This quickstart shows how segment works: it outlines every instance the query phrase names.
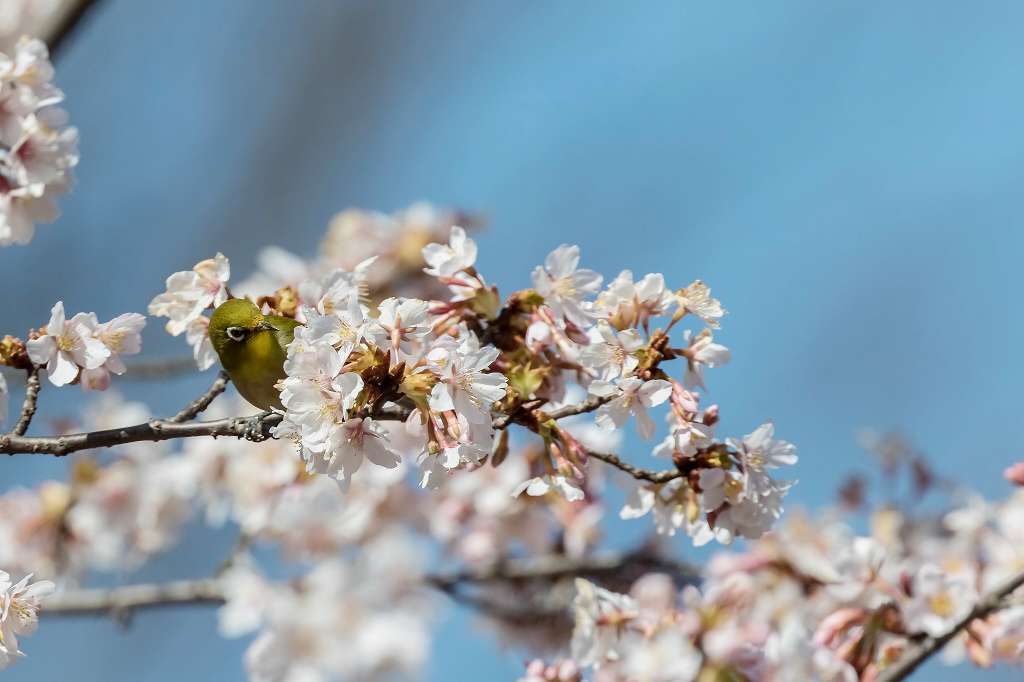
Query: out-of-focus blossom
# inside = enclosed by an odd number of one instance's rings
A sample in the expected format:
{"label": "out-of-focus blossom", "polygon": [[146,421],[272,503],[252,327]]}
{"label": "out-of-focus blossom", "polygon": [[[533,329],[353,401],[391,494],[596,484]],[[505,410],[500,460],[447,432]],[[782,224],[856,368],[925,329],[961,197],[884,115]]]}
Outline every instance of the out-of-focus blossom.
{"label": "out-of-focus blossom", "polygon": [[[69,189],[73,181],[71,171],[78,162],[78,130],[66,125],[67,114],[57,106],[63,99],[63,93],[52,84],[53,72],[46,47],[41,41],[25,37],[19,40],[10,54],[0,53],[0,246],[29,243],[33,237],[36,223],[55,221],[58,214],[55,198]],[[1,9],[0,22],[4,21],[3,13],[10,10]]]}
{"label": "out-of-focus blossom", "polygon": [[30,635],[36,630],[38,623],[38,612],[42,599],[53,591],[55,586],[53,582],[47,580],[30,582],[32,576],[28,575],[16,583],[12,582],[10,574],[0,570],[0,670],[8,666],[24,654],[19,648],[18,637]]}
{"label": "out-of-focus blossom", "polygon": [[576,501],[584,499],[584,491],[575,483],[565,476],[556,474],[549,474],[529,479],[520,484],[512,493],[512,497],[517,497],[524,492],[531,497],[541,497],[552,491],[556,491],[568,501]]}
{"label": "out-of-focus blossom", "polygon": [[1024,461],[1018,462],[1005,469],[1003,475],[1006,480],[1018,486],[1024,486]]}

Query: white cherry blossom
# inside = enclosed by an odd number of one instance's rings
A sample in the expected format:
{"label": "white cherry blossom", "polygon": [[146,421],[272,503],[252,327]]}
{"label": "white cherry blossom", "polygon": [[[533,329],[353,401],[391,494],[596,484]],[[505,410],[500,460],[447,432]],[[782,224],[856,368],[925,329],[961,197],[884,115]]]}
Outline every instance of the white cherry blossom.
{"label": "white cherry blossom", "polygon": [[684,380],[687,388],[701,387],[706,388],[704,382],[704,368],[709,367],[713,368],[727,363],[731,357],[729,349],[720,344],[714,343],[712,334],[709,329],[704,329],[694,337],[687,331],[686,336],[689,346],[685,351],[688,367]]}
{"label": "white cherry blossom", "polygon": [[597,325],[590,330],[589,335],[592,342],[580,352],[579,360],[582,365],[594,372],[596,378],[606,381],[611,381],[621,376],[627,376],[633,372],[640,362],[635,353],[645,345],[638,331],[631,329],[616,331],[606,320],[599,320]]}
{"label": "white cherry blossom", "polygon": [[638,282],[634,282],[633,273],[629,270],[624,270],[598,295],[595,305],[598,314],[620,329],[642,325],[646,325],[651,317],[665,315],[669,310],[674,300],[671,292],[666,287],[662,273],[649,273]]}
{"label": "white cherry blossom", "polygon": [[368,329],[367,334],[378,347],[389,350],[392,365],[402,360],[412,360],[418,357],[425,339],[431,330],[428,314],[429,306],[425,300],[391,297],[381,302],[378,307],[378,316]]}
{"label": "white cherry blossom", "polygon": [[740,440],[729,439],[727,443],[737,450],[746,480],[746,492],[756,500],[759,496],[769,494],[777,485],[766,470],[794,464],[798,461],[795,446],[788,442],[774,439],[774,424],[768,421]]}
{"label": "white cherry blossom", "polygon": [[204,260],[196,264],[191,270],[176,272],[166,279],[166,292],[157,296],[150,302],[148,310],[151,315],[170,318],[165,327],[169,333],[175,336],[185,332],[191,323],[209,307],[215,308],[228,299],[227,283],[230,277],[230,262],[222,253],[217,253],[214,258]]}
{"label": "white cherry blossom", "polygon": [[186,329],[186,341],[192,347],[194,359],[199,370],[203,371],[214,365],[218,360],[208,333],[210,318],[204,315],[199,315],[190,322]]}
{"label": "white cherry blossom", "polygon": [[468,238],[464,229],[459,226],[452,226],[448,244],[429,243],[422,250],[423,257],[429,267],[424,269],[425,273],[434,277],[447,278],[474,266],[477,256],[477,247],[473,239]]}
{"label": "white cherry blossom", "polygon": [[584,491],[578,484],[565,476],[558,474],[546,474],[539,477],[534,477],[523,482],[512,491],[511,497],[519,497],[523,492],[532,497],[543,497],[553,490],[570,502],[585,499]]}
{"label": "white cherry blossom", "polygon": [[473,423],[490,423],[491,406],[505,396],[508,380],[502,373],[488,371],[490,366],[499,357],[499,351],[492,346],[478,347],[474,341],[455,346],[438,346],[427,354],[427,366],[439,377],[429,397],[430,409],[439,412],[454,410]]}
{"label": "white cherry blossom", "polygon": [[719,321],[726,313],[719,300],[712,297],[710,288],[700,280],[696,280],[687,287],[678,291],[675,296],[676,302],[683,311],[696,315],[710,327],[716,329],[720,326]]}
{"label": "white cherry blossom", "polygon": [[63,386],[73,381],[78,377],[80,369],[96,369],[105,363],[111,352],[96,336],[96,319],[94,314],[79,313],[67,321],[63,304],[59,301],[52,308],[46,334],[27,343],[28,353],[33,363],[46,366],[49,381],[57,386]]}
{"label": "white cherry blossom", "polygon": [[563,244],[548,255],[543,266],[538,266],[534,269],[532,277],[535,289],[545,299],[545,303],[558,315],[580,327],[588,327],[594,318],[588,309],[589,303],[585,300],[598,292],[602,279],[601,275],[588,269],[578,269],[580,251],[578,246]]}
{"label": "white cherry blossom", "polygon": [[55,587],[53,582],[45,580],[30,583],[31,573],[15,584],[8,573],[0,570],[0,669],[5,668],[24,654],[19,648],[18,637],[33,634],[38,626],[38,613],[42,599],[53,591]]}
{"label": "white cherry blossom", "polygon": [[615,384],[604,381],[593,381],[589,388],[591,394],[601,397],[616,396],[598,409],[596,419],[597,425],[609,430],[619,428],[625,425],[631,415],[636,417],[638,432],[643,439],[650,439],[655,434],[656,426],[647,409],[661,404],[668,400],[672,391],[671,384],[667,381],[659,379],[644,381],[636,377],[628,377]]}

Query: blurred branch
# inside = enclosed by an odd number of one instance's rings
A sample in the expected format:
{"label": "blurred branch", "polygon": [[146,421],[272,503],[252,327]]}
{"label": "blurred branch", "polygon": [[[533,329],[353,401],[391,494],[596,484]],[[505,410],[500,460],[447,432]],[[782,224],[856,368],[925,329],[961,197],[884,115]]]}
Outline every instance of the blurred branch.
{"label": "blurred branch", "polygon": [[195,361],[192,357],[176,357],[131,363],[127,363],[127,373],[121,378],[133,380],[147,380],[169,378],[194,373],[198,371]]}
{"label": "blurred branch", "polygon": [[[668,572],[681,581],[693,581],[699,574],[696,568],[679,562],[657,557],[648,551],[642,551],[624,554],[608,554],[577,558],[555,555],[510,560],[488,568],[463,570],[448,573],[430,574],[424,577],[424,584],[452,594],[458,586],[468,584],[521,583],[525,581],[554,581],[574,577],[608,578],[627,573],[631,579],[650,571]],[[120,621],[127,621],[133,612],[138,610],[186,605],[218,605],[225,602],[224,580],[218,578],[129,585],[112,588],[73,589],[51,595],[44,600],[41,614],[47,616],[89,616],[110,614]]]}
{"label": "blurred branch", "polygon": [[99,588],[70,590],[52,595],[45,599],[42,613],[50,615],[77,616],[88,616],[109,614],[122,621],[134,610],[181,605],[220,604],[225,601],[221,581],[214,579],[202,579],[158,583],[128,585],[109,589]]}
{"label": "blurred branch", "polygon": [[944,633],[938,636],[929,636],[911,648],[894,664],[884,669],[877,678],[876,682],[897,682],[905,679],[930,657],[939,651],[949,642],[968,627],[972,621],[984,618],[1003,607],[1008,596],[1019,588],[1024,585],[1024,571],[1010,578],[982,597],[968,613]]}
{"label": "blurred branch", "polygon": [[90,11],[100,4],[100,0],[71,0],[55,13],[55,20],[48,29],[41,37],[48,47],[51,58],[55,57],[65,45],[68,39],[81,24]]}

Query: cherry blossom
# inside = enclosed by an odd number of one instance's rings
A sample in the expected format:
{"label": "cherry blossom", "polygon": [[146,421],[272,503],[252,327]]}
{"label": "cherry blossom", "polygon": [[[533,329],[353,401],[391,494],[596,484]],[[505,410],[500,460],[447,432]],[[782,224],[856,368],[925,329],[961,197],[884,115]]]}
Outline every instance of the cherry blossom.
{"label": "cherry blossom", "polygon": [[425,273],[434,277],[443,278],[449,278],[458,273],[474,266],[477,256],[477,247],[474,241],[467,237],[465,230],[458,226],[453,226],[450,233],[449,244],[431,243],[422,248],[423,257],[429,267],[424,269]]}
{"label": "cherry blossom", "polygon": [[580,252],[578,246],[563,244],[549,254],[546,258],[543,266],[538,266],[534,269],[532,277],[535,289],[545,299],[545,303],[559,316],[580,327],[589,326],[593,320],[592,314],[588,311],[586,298],[597,293],[601,285],[602,277],[596,272],[586,269],[579,269]]}
{"label": "cherry blossom", "polygon": [[591,394],[601,397],[608,397],[612,399],[599,409],[597,415],[597,425],[607,429],[621,428],[631,415],[636,416],[638,434],[645,439],[652,438],[657,428],[647,409],[664,403],[670,396],[672,388],[668,381],[657,379],[645,382],[635,377],[628,377],[615,384],[604,381],[595,381],[588,387]]}
{"label": "cherry blossom", "polygon": [[58,214],[54,198],[70,189],[72,182],[71,170],[78,164],[77,130],[66,125],[67,115],[55,105],[63,101],[63,93],[52,84],[53,72],[46,47],[41,41],[25,37],[18,40],[10,56],[0,53],[0,246],[29,243],[33,237],[36,223],[54,221]]}
{"label": "cherry blossom", "polygon": [[431,330],[427,317],[428,305],[425,301],[414,299],[402,299],[391,297],[379,303],[379,315],[366,334],[380,347],[388,350],[393,364],[406,359],[415,359],[420,353],[423,341]]}
{"label": "cherry blossom", "polygon": [[716,329],[720,326],[719,321],[726,313],[720,302],[711,296],[711,290],[702,280],[697,280],[688,286],[676,292],[675,299],[681,312],[694,314],[702,320],[711,328]]}
{"label": "cherry blossom", "polygon": [[490,422],[490,406],[504,397],[508,379],[499,373],[486,371],[499,355],[498,349],[490,346],[478,347],[475,342],[469,341],[455,347],[436,347],[427,356],[427,366],[439,377],[430,394],[429,404],[431,409],[438,412],[454,410],[473,423]]}
{"label": "cherry blossom", "polygon": [[689,388],[699,387],[706,388],[704,381],[704,368],[721,366],[730,360],[730,351],[723,345],[714,343],[712,334],[709,329],[705,329],[693,337],[688,331],[686,337],[690,346],[683,351],[689,365],[685,377],[685,385]]}
{"label": "cherry blossom", "polygon": [[28,575],[15,584],[8,573],[0,570],[0,669],[5,668],[24,654],[19,648],[18,636],[30,635],[35,632],[38,624],[38,612],[42,599],[53,591],[55,586],[53,582],[45,580],[30,583],[32,576]]}
{"label": "cherry blossom", "polygon": [[166,279],[166,292],[157,296],[150,302],[148,310],[151,315],[170,318],[165,327],[169,333],[176,336],[186,331],[191,323],[202,314],[205,309],[218,306],[228,298],[227,283],[230,277],[230,262],[223,254],[217,253],[214,258],[204,260],[196,264],[192,270],[177,272]]}
{"label": "cherry blossom", "polygon": [[96,335],[96,320],[94,314],[78,313],[69,320],[66,319],[63,302],[59,301],[53,306],[45,334],[28,342],[28,353],[33,362],[39,365],[45,365],[50,382],[56,386],[62,386],[75,380],[78,376],[80,369],[92,370],[102,366],[110,356],[111,352]]}
{"label": "cherry blossom", "polygon": [[595,307],[601,317],[607,320],[618,329],[648,325],[650,318],[666,314],[673,303],[672,293],[666,288],[663,274],[658,273],[648,273],[638,282],[634,282],[632,271],[624,269],[597,298]]}

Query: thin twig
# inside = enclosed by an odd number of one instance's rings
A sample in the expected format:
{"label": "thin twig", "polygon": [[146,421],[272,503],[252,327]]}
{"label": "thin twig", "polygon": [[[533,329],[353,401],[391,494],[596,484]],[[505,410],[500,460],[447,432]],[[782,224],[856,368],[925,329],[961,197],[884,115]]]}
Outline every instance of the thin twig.
{"label": "thin twig", "polygon": [[23,436],[29,427],[37,409],[38,396],[41,388],[40,373],[41,367],[34,365],[28,372],[26,383],[26,391],[20,416],[10,433],[15,436]]}
{"label": "thin twig", "polygon": [[221,370],[208,390],[168,420],[174,423],[181,423],[193,420],[194,418],[207,409],[214,399],[224,392],[230,379],[226,371]]}
{"label": "thin twig", "polygon": [[910,649],[894,664],[884,669],[876,679],[876,682],[897,682],[905,679],[930,657],[939,651],[950,641],[969,626],[972,621],[985,617],[1003,607],[1007,596],[1024,585],[1024,571],[1010,578],[982,597],[968,613],[944,633],[938,636],[929,636]]}
{"label": "thin twig", "polygon": [[580,403],[563,407],[546,413],[546,416],[550,419],[557,420],[568,417],[591,412],[596,410],[600,407],[609,402],[617,396],[613,394],[608,396],[592,397]]}
{"label": "thin twig", "polygon": [[635,478],[657,484],[662,484],[677,478],[681,478],[687,474],[678,470],[670,470],[656,471],[639,468],[632,465],[624,461],[614,454],[588,451],[588,456],[602,461],[617,468]]}

